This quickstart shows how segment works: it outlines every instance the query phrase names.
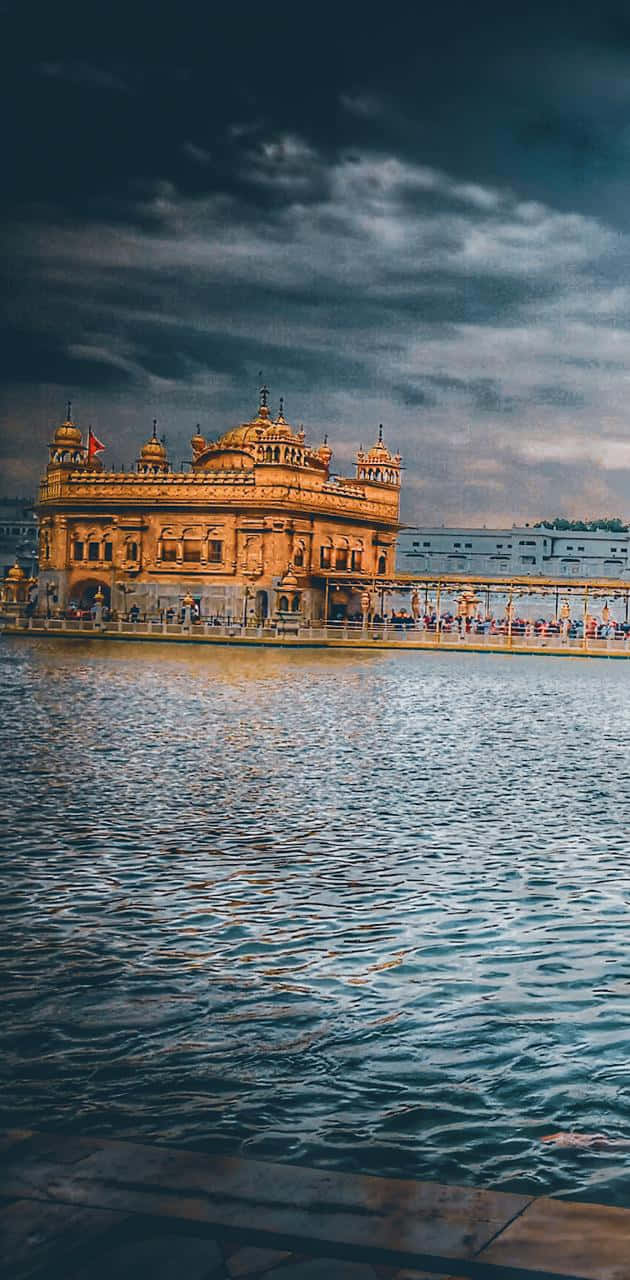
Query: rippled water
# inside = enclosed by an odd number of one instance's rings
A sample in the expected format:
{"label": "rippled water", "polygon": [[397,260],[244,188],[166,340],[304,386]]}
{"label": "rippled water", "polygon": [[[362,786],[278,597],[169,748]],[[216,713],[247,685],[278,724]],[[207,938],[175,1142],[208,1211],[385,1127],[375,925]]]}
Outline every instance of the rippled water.
{"label": "rippled water", "polygon": [[540,1144],[541,1135],[560,1128],[630,1134],[630,664],[481,655],[247,651],[0,640],[0,738],[4,769],[2,807],[7,827],[0,873],[0,1079],[2,1123],[166,1141],[185,1146],[349,1169],[630,1202],[630,1156],[560,1151]]}

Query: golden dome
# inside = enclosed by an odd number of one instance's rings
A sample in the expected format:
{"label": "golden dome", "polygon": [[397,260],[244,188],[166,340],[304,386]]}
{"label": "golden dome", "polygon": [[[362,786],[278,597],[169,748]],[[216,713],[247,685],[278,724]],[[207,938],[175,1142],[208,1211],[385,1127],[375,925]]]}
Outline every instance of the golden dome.
{"label": "golden dome", "polygon": [[82,434],[80,429],[76,426],[71,417],[71,401],[67,402],[67,416],[65,421],[56,429],[53,442],[56,447],[63,448],[74,448],[82,446]]}
{"label": "golden dome", "polygon": [[380,423],[378,439],[368,452],[367,457],[367,461],[376,463],[381,462],[388,462],[392,460],[392,456],[383,441],[383,427]]}
{"label": "golden dome", "polygon": [[280,584],[281,588],[292,589],[296,589],[298,586],[298,580],[294,571],[292,562],[291,561],[282,577]]}
{"label": "golden dome", "polygon": [[206,447],[206,439],[200,434],[199,429],[200,424],[197,424],[195,433],[191,439],[191,446],[194,454],[200,454]]}
{"label": "golden dome", "polygon": [[142,461],[153,462],[164,462],[167,458],[167,451],[163,442],[158,439],[156,434],[157,420],[153,420],[153,436],[142,447],[140,456]]}
{"label": "golden dome", "polygon": [[268,415],[267,418],[258,418],[230,430],[221,436],[213,447],[241,449],[251,443],[256,443],[261,439],[268,424]]}
{"label": "golden dome", "polygon": [[323,443],[316,449],[316,456],[328,467],[334,453],[328,444],[328,437],[326,433]]}
{"label": "golden dome", "polygon": [[16,559],[15,563],[9,570],[6,576],[7,580],[12,582],[23,581],[26,575]]}

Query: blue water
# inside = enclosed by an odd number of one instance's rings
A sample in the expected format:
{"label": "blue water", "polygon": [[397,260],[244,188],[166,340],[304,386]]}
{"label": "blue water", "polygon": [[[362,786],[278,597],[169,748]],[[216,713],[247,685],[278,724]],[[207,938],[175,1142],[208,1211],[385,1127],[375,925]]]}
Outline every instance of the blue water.
{"label": "blue water", "polygon": [[0,737],[4,850],[0,867],[0,1119],[3,1124],[145,1139],[260,1158],[630,1203],[630,1155],[559,1150],[540,1143],[541,1136],[561,1128],[630,1135],[630,663],[446,654],[292,652],[29,641],[0,639]]}

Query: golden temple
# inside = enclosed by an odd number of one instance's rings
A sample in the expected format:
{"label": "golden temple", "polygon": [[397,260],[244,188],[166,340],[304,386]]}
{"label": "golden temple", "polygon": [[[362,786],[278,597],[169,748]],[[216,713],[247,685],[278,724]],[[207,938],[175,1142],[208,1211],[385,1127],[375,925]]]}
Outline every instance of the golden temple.
{"label": "golden temple", "polygon": [[326,440],[316,448],[308,444],[303,428],[295,429],[285,420],[282,401],[275,419],[268,406],[268,389],[262,387],[256,416],[210,441],[197,430],[191,441],[192,456],[187,471],[173,471],[164,442],[158,439],[155,421],[151,438],[143,445],[133,471],[108,471],[97,458],[70,414],[55,432],[37,504],[40,527],[38,613],[58,613],[72,607],[91,607],[97,594],[114,614],[125,615],[132,609],[142,617],[163,616],[186,605],[204,617],[249,622],[275,618],[310,624],[328,616],[328,578],[335,573],[334,617],[361,615],[361,596],[355,579],[384,581],[394,573],[399,513],[401,458],[385,446],[381,427],[373,447],[356,455],[356,473],[351,479],[331,475],[332,451]]}

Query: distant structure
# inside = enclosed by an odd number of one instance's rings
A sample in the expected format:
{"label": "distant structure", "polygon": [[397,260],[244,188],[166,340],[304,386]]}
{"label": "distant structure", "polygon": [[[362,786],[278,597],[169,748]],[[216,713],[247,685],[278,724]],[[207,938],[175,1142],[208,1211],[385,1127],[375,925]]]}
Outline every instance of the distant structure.
{"label": "distant structure", "polygon": [[32,499],[16,497],[0,497],[0,579],[6,578],[10,569],[17,563],[27,577],[35,576],[37,572],[38,528],[35,512],[35,505]]}
{"label": "distant structure", "polygon": [[401,458],[386,447],[381,427],[373,448],[358,451],[354,478],[331,476],[332,451],[326,439],[316,448],[308,444],[303,428],[295,429],[285,420],[283,401],[274,419],[268,406],[268,389],[261,387],[259,407],[253,418],[209,441],[197,427],[191,441],[190,470],[174,473],[155,421],[151,436],[141,447],[134,472],[107,471],[95,455],[103,448],[90,431],[87,443],[70,414],[54,433],[47,470],[39,490],[40,552],[38,612],[91,606],[97,594],[116,612],[154,616],[193,606],[204,616],[238,621],[288,617],[304,621],[361,614],[361,591],[356,578],[383,580],[394,573],[399,514]]}
{"label": "distant structure", "polygon": [[491,528],[420,527],[403,531],[399,537],[397,568],[399,572],[425,574],[467,574],[489,577],[551,577],[587,579],[603,578],[629,580],[630,533],[556,531],[548,526],[532,527],[525,525],[501,529]]}

